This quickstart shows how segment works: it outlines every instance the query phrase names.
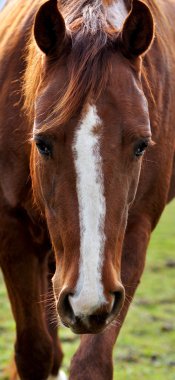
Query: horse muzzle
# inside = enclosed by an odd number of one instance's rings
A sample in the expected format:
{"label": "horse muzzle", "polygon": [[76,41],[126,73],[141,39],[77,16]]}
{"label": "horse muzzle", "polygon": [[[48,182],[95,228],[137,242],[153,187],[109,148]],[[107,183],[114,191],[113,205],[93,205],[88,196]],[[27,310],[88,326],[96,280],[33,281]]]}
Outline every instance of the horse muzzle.
{"label": "horse muzzle", "polygon": [[80,310],[79,313],[75,312],[73,306],[73,302],[72,302],[74,295],[68,288],[64,289],[60,294],[57,306],[57,310],[60,318],[63,325],[71,329],[74,333],[79,334],[95,334],[100,332],[104,330],[118,315],[123,305],[125,297],[125,292],[123,287],[120,283],[114,292],[111,292],[108,296],[107,301],[99,305],[94,305],[85,312]]}

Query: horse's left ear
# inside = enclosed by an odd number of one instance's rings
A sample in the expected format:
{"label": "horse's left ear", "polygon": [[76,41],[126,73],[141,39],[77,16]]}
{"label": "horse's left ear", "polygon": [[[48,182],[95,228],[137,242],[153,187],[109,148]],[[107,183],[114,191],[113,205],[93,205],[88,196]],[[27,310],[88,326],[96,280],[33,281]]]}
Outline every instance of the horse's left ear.
{"label": "horse's left ear", "polygon": [[133,58],[137,57],[141,55],[147,51],[151,45],[154,35],[154,23],[152,14],[150,10],[146,4],[141,1],[137,0],[133,0],[132,4],[132,8],[123,26],[121,34],[121,48],[124,55],[128,58]]}
{"label": "horse's left ear", "polygon": [[41,6],[35,18],[34,29],[34,34],[37,44],[42,51],[47,55],[55,54],[56,50],[62,47],[65,40],[66,34],[66,29],[64,20],[62,16],[57,7],[57,0],[49,0]]}

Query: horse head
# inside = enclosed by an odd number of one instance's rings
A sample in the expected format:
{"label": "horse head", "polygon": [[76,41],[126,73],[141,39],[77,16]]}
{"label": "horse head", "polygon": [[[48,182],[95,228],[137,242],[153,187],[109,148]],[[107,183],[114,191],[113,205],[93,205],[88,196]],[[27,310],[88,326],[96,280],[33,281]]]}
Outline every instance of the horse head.
{"label": "horse head", "polygon": [[31,171],[34,195],[45,217],[56,257],[56,272],[53,279],[53,283],[58,313],[63,323],[77,333],[96,333],[103,330],[119,313],[124,302],[125,294],[121,279],[121,263],[122,247],[129,210],[136,195],[144,152],[151,143],[151,134],[148,104],[142,88],[141,76],[142,64],[142,55],[146,53],[152,43],[154,32],[154,24],[150,10],[143,2],[134,0],[121,28],[117,30],[106,20],[105,7],[85,6],[79,16],[74,17],[58,10],[57,1],[51,0],[41,6],[35,18],[34,31],[35,40],[40,50],[40,82],[35,95],[35,119],[34,123],[31,162]]}

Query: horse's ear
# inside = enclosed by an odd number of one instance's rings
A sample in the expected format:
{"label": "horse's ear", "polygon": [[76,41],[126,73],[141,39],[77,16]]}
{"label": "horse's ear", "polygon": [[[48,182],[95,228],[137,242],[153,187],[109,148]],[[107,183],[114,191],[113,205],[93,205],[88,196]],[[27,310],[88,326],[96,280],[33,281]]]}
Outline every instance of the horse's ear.
{"label": "horse's ear", "polygon": [[137,0],[133,0],[131,10],[123,26],[121,34],[121,46],[123,54],[128,58],[132,58],[137,57],[142,54],[146,52],[151,45],[154,35],[154,23],[152,14],[150,10],[146,4],[141,1]]}
{"label": "horse's ear", "polygon": [[57,0],[49,0],[41,6],[35,18],[34,29],[34,34],[37,44],[42,51],[47,55],[54,54],[56,50],[61,48],[64,42],[66,34],[66,29],[64,20],[62,16],[57,7]]}

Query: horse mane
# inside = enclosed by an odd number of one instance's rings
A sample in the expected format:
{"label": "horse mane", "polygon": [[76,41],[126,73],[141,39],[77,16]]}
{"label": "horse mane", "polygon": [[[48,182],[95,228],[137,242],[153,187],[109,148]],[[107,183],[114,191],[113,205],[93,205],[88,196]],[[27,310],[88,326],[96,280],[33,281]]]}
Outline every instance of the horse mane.
{"label": "horse mane", "polygon": [[[114,40],[118,33],[106,20],[105,10],[101,0],[89,1],[87,6],[87,0],[69,0],[58,2],[58,7],[64,17],[67,29],[71,35],[72,44],[72,48],[69,54],[69,74],[70,72],[69,82],[62,94],[58,94],[56,104],[53,105],[52,114],[52,125],[59,125],[67,122],[78,110],[81,105],[91,96],[96,100],[107,82],[110,69],[110,51]],[[25,102],[24,106],[30,118],[33,119],[34,115],[34,103],[37,93],[39,85],[42,79],[42,70],[43,54],[39,50],[32,36],[28,45],[27,60],[27,67],[24,76],[24,88]],[[49,121],[47,121],[47,128],[49,128]],[[53,64],[59,64],[59,60]]]}
{"label": "horse mane", "polygon": [[[69,57],[69,68],[70,78],[62,94],[58,93],[56,104],[52,106],[52,118],[47,119],[43,128],[46,130],[65,123],[75,114],[88,98],[96,100],[106,85],[109,77],[111,52],[118,35],[120,31],[115,29],[106,18],[105,3],[110,1],[104,0],[58,0],[58,7],[64,17],[66,26],[71,35],[72,41],[72,48]],[[24,77],[24,82],[23,86],[25,102],[24,107],[32,121],[34,120],[35,102],[39,86],[44,75],[42,68],[43,66],[43,54],[38,48],[32,34],[28,44],[26,57],[27,65]],[[161,13],[155,1],[147,0],[148,5],[157,19],[160,20],[165,17]],[[131,4],[131,0],[126,0],[126,5],[129,10]],[[159,35],[163,45],[164,38]],[[45,1],[39,1],[41,4]],[[55,65],[60,63],[54,62]]]}

